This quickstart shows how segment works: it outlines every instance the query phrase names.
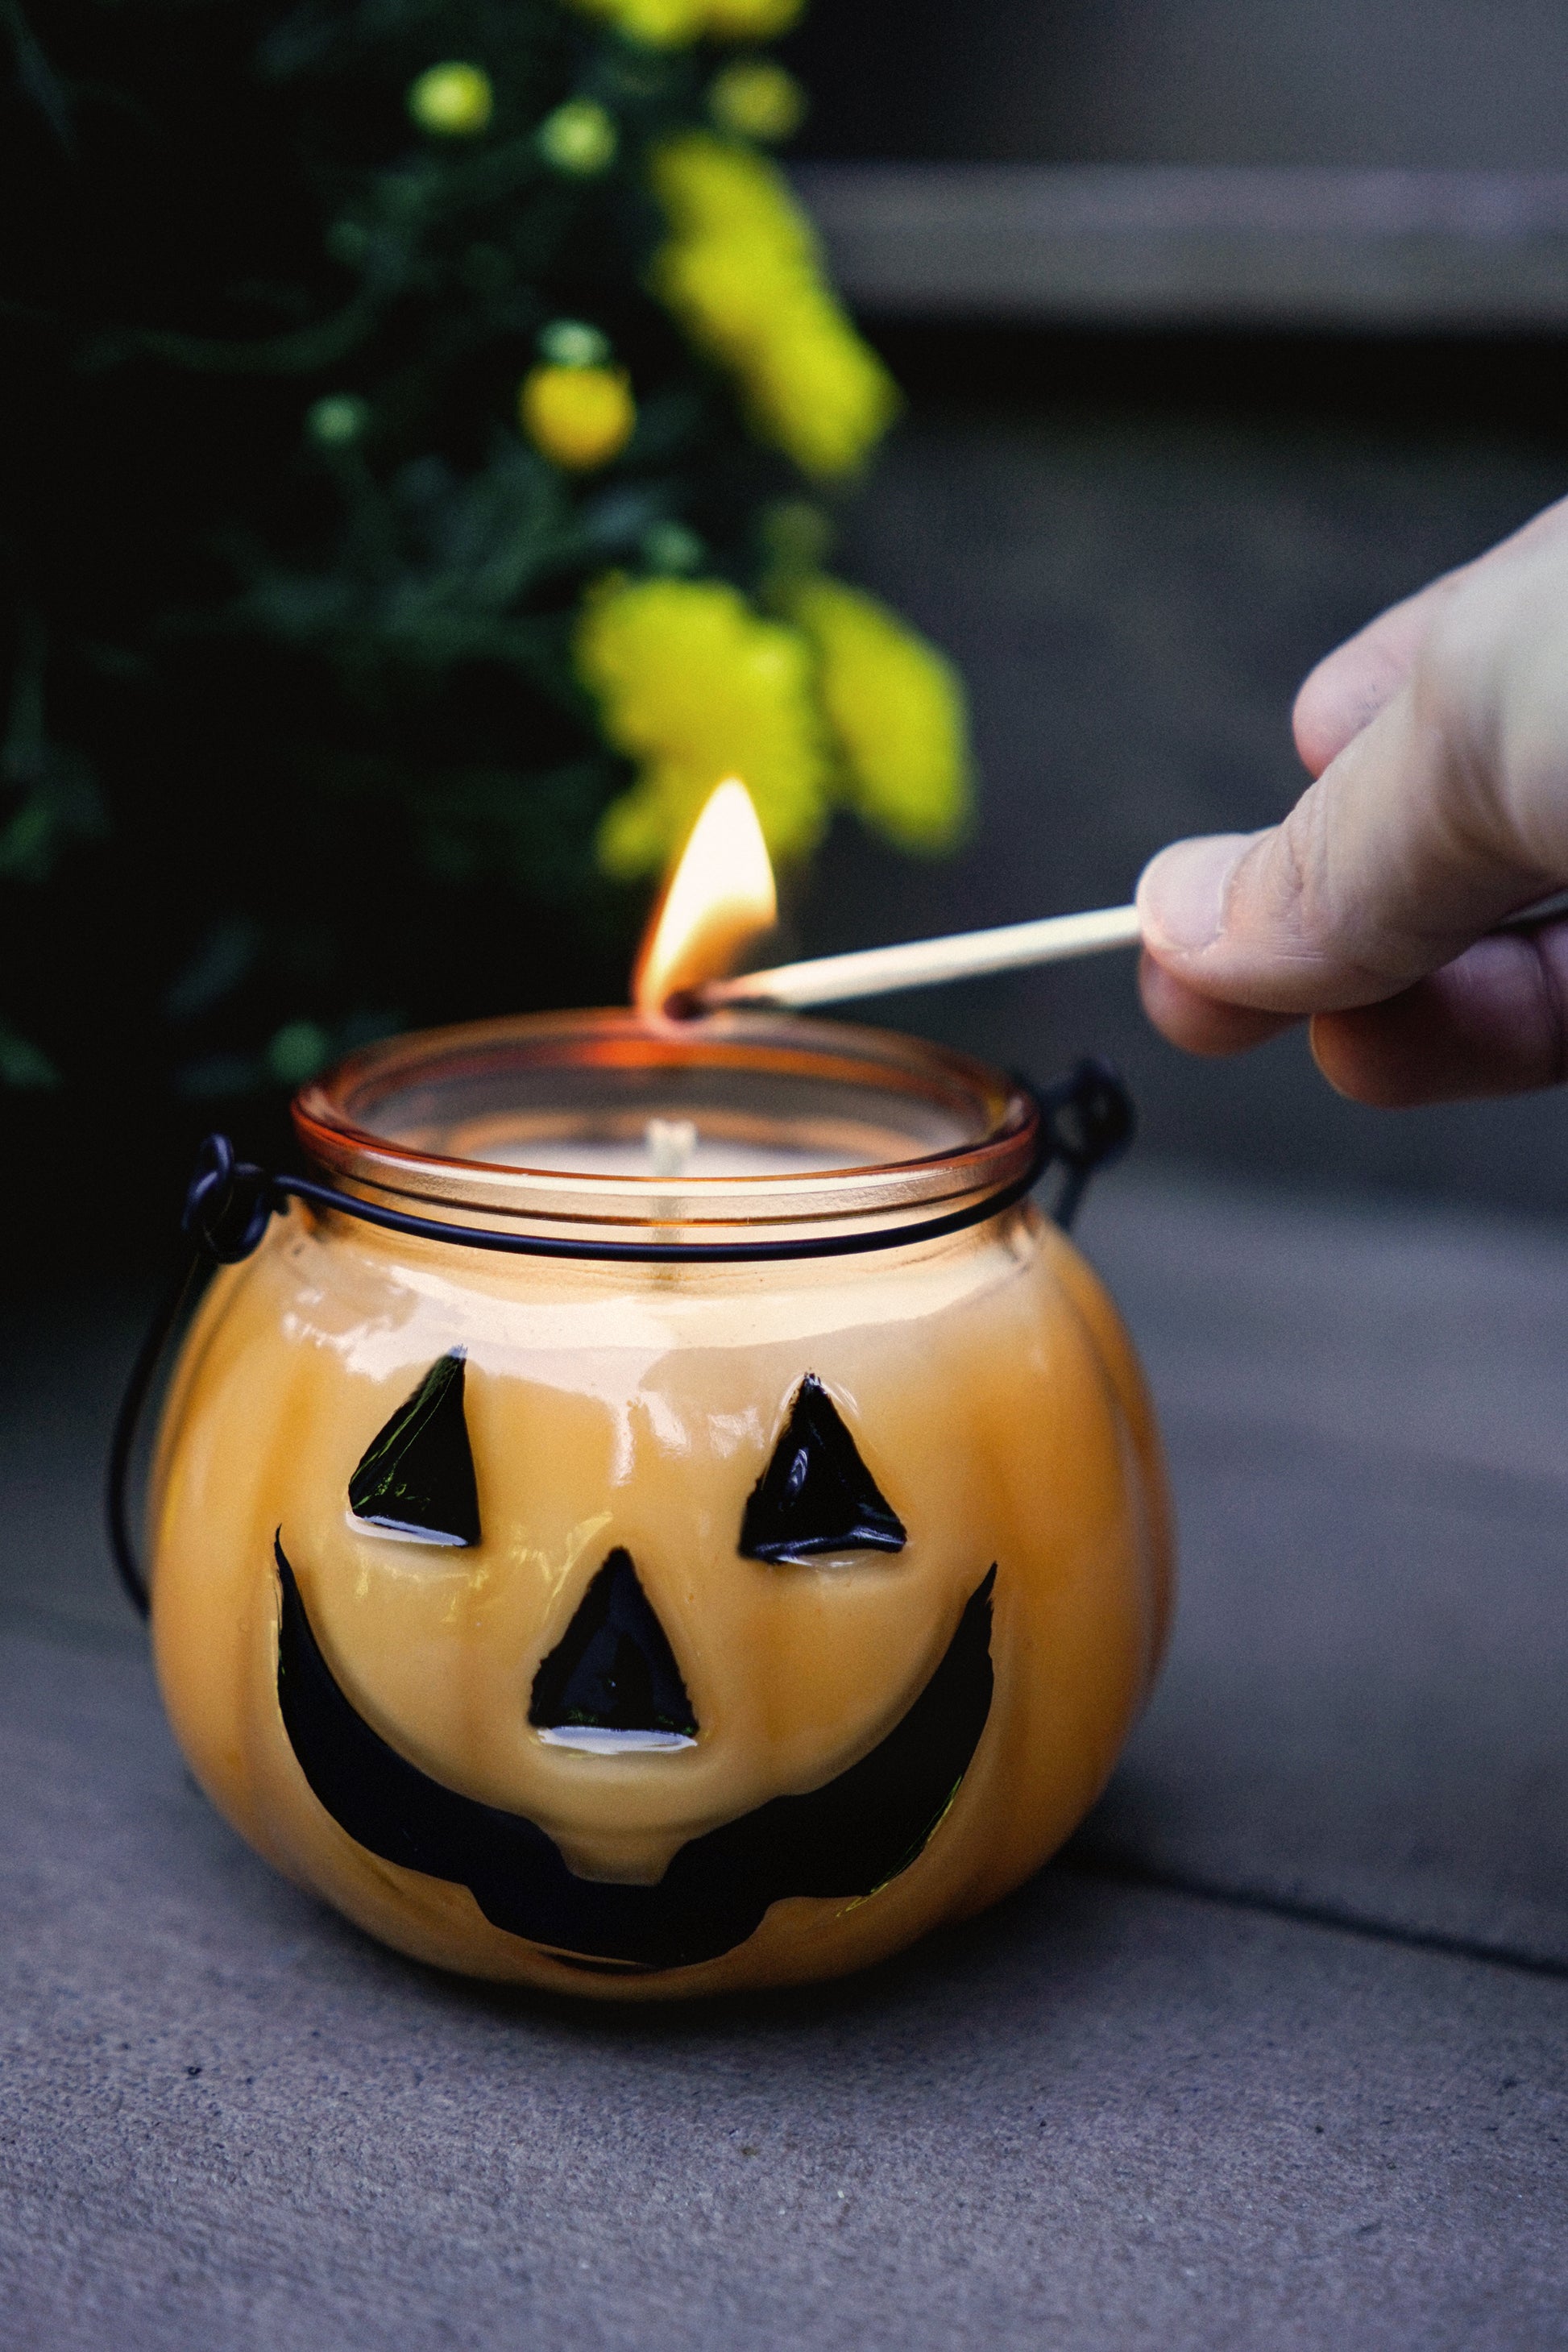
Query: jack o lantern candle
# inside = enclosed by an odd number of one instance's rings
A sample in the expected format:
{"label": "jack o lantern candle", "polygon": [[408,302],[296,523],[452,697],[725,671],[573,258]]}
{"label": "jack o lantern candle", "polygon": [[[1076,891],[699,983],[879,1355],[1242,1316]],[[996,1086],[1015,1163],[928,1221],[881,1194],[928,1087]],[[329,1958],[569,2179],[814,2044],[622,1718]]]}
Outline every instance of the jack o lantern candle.
{"label": "jack o lantern candle", "polygon": [[168,1393],[149,1504],[156,1672],[179,1743],[213,1801],[260,1853],[393,1947],[456,1970],[594,1996],[667,1997],[825,1978],[870,1963],[1012,1889],[1053,1852],[1100,1790],[1157,1666],[1167,1616],[1170,1554],[1159,1445],[1131,1344],[1095,1276],[1027,1193],[1046,1153],[1040,1104],[982,1065],[899,1035],[838,1024],[741,1013],[683,1027],[608,1013],[520,1018],[380,1044],[301,1092],[295,1121],[321,1182],[267,1198],[193,1320]]}

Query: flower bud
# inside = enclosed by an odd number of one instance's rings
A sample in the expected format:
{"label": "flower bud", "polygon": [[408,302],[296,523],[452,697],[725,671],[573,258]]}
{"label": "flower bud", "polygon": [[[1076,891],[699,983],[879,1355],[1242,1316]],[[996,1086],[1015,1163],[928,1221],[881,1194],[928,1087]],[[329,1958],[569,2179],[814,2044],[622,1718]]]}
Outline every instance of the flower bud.
{"label": "flower bud", "polygon": [[568,472],[589,472],[607,463],[624,448],[636,426],[637,410],[625,372],[603,366],[543,364],[532,369],[521,388],[519,406],[522,427],[540,452]]}
{"label": "flower bud", "polygon": [[805,120],[806,102],[805,93],[797,80],[783,67],[763,58],[732,62],[714,77],[708,92],[709,111],[719,127],[728,132],[763,142],[776,143],[790,138]]}
{"label": "flower bud", "polygon": [[407,95],[408,111],[418,127],[436,137],[477,137],[488,128],[493,112],[493,90],[489,79],[481,68],[467,62],[448,61],[430,67],[411,86]]}
{"label": "flower bud", "polygon": [[609,340],[599,329],[580,320],[560,319],[544,327],[538,338],[540,358],[558,366],[581,368],[602,367],[609,362],[612,349]]}
{"label": "flower bud", "polygon": [[306,416],[306,429],[310,437],[322,447],[342,447],[353,443],[363,435],[370,420],[370,407],[364,399],[354,394],[338,394],[324,396],[312,404]]}
{"label": "flower bud", "polygon": [[613,163],[618,148],[618,131],[614,119],[601,104],[590,99],[574,99],[563,103],[544,118],[536,133],[538,148],[550,167],[565,176],[588,178],[602,173]]}

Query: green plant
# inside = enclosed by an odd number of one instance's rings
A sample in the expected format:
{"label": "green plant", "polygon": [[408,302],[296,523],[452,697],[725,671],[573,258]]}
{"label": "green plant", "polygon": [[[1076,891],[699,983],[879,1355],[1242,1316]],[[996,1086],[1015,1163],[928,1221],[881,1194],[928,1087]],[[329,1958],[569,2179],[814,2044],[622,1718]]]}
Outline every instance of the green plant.
{"label": "green plant", "polygon": [[8,221],[0,315],[13,422],[5,445],[4,626],[11,691],[0,763],[0,1079],[37,1086],[58,1072],[166,1072],[198,1098],[300,1080],[336,1050],[392,1023],[600,993],[618,982],[638,904],[719,773],[746,773],[778,849],[804,856],[842,804],[910,847],[940,848],[963,823],[968,779],[960,698],[947,666],[881,607],[824,577],[821,493],[854,478],[897,407],[893,386],[825,284],[814,239],[760,142],[794,127],[800,93],[759,46],[784,28],[799,0],[61,0],[34,24],[23,0],[2,0],[16,66],[0,123]]}

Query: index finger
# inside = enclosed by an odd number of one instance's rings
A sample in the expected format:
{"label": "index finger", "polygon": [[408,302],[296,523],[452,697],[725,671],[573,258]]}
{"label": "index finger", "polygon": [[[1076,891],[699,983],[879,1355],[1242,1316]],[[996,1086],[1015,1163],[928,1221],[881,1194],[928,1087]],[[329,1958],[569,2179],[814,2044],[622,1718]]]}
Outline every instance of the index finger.
{"label": "index finger", "polygon": [[1481,556],[1441,576],[1412,596],[1390,607],[1319,663],[1307,677],[1297,697],[1292,721],[1297,750],[1310,774],[1315,779],[1403,688],[1436,609],[1466,583],[1522,548],[1568,538],[1568,498],[1546,509]]}

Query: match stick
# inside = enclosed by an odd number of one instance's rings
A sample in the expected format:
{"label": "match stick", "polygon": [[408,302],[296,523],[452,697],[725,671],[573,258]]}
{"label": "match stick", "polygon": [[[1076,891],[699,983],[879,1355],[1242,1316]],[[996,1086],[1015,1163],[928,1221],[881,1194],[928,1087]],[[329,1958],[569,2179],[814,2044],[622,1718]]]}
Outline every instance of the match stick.
{"label": "match stick", "polygon": [[835,955],[714,981],[685,992],[666,1009],[685,1015],[742,1005],[798,1008],[861,998],[1028,966],[1047,964],[1137,945],[1142,938],[1136,908],[1128,906],[1071,914],[946,937]]}

